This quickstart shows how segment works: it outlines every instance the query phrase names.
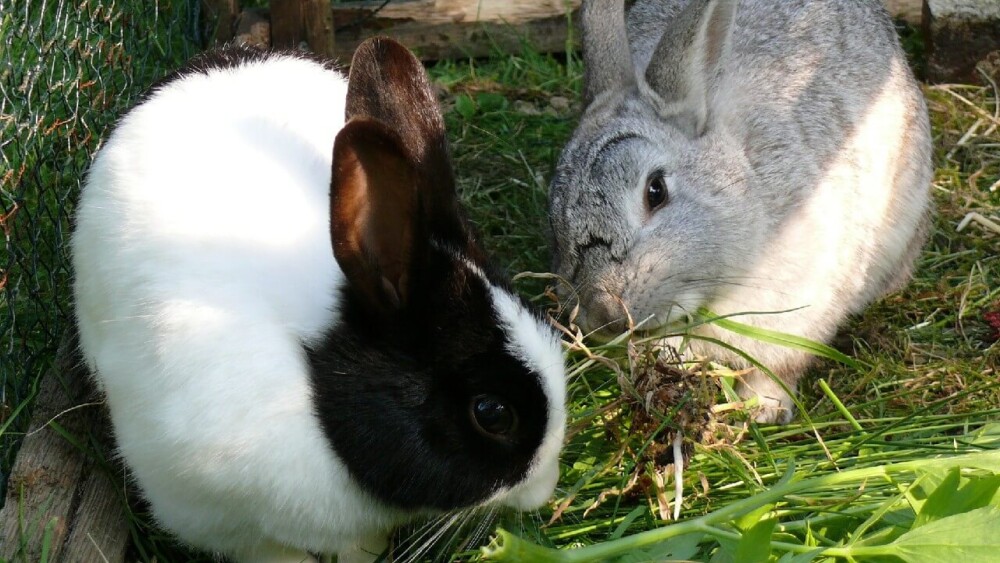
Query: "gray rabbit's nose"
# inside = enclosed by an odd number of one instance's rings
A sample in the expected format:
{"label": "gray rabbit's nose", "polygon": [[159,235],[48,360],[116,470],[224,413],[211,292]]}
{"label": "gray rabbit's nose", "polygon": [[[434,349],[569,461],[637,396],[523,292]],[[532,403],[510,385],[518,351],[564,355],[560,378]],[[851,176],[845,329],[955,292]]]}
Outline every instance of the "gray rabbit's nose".
{"label": "gray rabbit's nose", "polygon": [[601,289],[596,289],[583,294],[581,302],[581,312],[577,322],[583,330],[599,338],[605,338],[609,339],[617,336],[627,329],[627,312],[620,296]]}

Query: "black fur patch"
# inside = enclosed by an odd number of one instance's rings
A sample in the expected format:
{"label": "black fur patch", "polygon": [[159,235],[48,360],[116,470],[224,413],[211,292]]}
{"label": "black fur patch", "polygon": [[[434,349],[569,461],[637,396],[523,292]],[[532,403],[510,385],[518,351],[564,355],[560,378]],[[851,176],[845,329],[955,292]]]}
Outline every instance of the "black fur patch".
{"label": "black fur patch", "polygon": [[[395,326],[378,326],[357,303],[349,288],[344,290],[341,322],[327,334],[322,344],[308,351],[313,371],[314,403],[322,427],[337,454],[364,489],[387,504],[408,509],[430,508],[443,511],[475,504],[493,495],[499,488],[522,482],[544,437],[549,406],[538,376],[505,351],[506,337],[499,327],[486,284],[461,264],[450,251],[433,245],[425,262],[412,273],[413,298]],[[509,444],[496,441],[477,433],[470,419],[471,398],[483,393],[499,395],[515,409],[520,423]]]}

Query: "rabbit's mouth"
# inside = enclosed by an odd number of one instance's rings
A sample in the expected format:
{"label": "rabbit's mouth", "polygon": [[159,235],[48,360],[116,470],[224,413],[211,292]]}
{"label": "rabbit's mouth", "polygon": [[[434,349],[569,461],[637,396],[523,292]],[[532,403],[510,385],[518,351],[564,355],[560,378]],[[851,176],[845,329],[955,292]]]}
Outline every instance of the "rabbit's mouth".
{"label": "rabbit's mouth", "polygon": [[627,332],[642,335],[658,332],[664,324],[664,319],[654,314],[648,315],[638,318],[629,313],[624,303],[619,299],[606,299],[598,301],[591,300],[588,304],[581,303],[581,309],[577,317],[574,321],[588,336],[602,342],[610,341]]}
{"label": "rabbit's mouth", "polygon": [[589,317],[577,320],[577,324],[585,333],[587,337],[602,343],[607,343],[627,333],[640,338],[652,337],[662,334],[666,328],[675,323],[665,323],[655,315],[651,315],[646,318],[639,320],[628,317],[619,318],[608,320],[599,325],[591,325]]}

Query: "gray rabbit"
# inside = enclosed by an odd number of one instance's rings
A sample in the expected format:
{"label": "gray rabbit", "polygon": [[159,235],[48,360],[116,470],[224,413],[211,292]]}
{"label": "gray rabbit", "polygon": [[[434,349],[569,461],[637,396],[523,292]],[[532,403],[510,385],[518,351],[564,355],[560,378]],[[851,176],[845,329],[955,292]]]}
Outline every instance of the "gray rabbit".
{"label": "gray rabbit", "polygon": [[[848,315],[906,284],[930,224],[931,138],[926,106],[881,0],[637,0],[626,17],[622,0],[584,0],[581,16],[585,66],[583,115],[558,164],[549,195],[555,271],[571,283],[581,303],[579,323],[586,330],[617,334],[631,322],[648,331],[682,320],[702,306],[722,315],[742,313],[735,321],[828,342]],[[810,356],[703,325],[696,333],[722,340],[763,362],[794,391]],[[739,383],[741,396],[760,398],[759,422],[789,421],[793,413],[791,397],[764,373],[754,370]],[[726,348],[693,339],[691,350],[738,366],[747,361]]]}

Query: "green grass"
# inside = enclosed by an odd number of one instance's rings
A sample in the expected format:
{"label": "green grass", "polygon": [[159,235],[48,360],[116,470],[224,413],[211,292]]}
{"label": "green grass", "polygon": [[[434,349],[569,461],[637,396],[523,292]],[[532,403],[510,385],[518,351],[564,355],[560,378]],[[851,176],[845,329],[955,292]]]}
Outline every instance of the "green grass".
{"label": "green grass", "polygon": [[[853,549],[857,560],[872,560],[858,547],[899,540],[917,522],[932,532],[951,516],[933,497],[993,485],[991,469],[956,473],[937,462],[931,467],[921,463],[935,456],[968,454],[999,447],[993,422],[1000,420],[1000,348],[994,314],[1000,314],[1000,235],[974,223],[959,232],[955,227],[970,211],[995,216],[1000,204],[1000,138],[991,119],[998,103],[993,87],[927,87],[935,134],[935,227],[911,284],[850,321],[835,346],[857,362],[854,366],[820,360],[800,386],[807,413],[788,426],[757,426],[728,394],[734,374],[721,365],[700,364],[663,375],[677,390],[661,410],[646,411],[624,387],[636,387],[635,375],[650,372],[640,345],[633,356],[622,340],[600,346],[580,341],[569,349],[569,429],[559,486],[550,506],[531,514],[471,512],[408,527],[397,534],[396,560],[479,560],[498,526],[536,545],[565,549],[596,546],[642,534],[659,534],[666,543],[644,543],[643,551],[628,548],[634,561],[679,556],[694,560],[737,561],[776,559],[782,550],[769,551],[771,543],[808,552],[817,548]],[[437,64],[430,73],[441,86],[460,193],[488,251],[511,273],[548,270],[546,188],[560,149],[576,124],[580,61],[530,54]],[[211,560],[207,556],[186,552],[153,526],[143,507],[132,507],[133,559],[165,561]],[[679,431],[684,439],[683,499],[678,527],[669,527],[675,498],[670,440]],[[525,275],[515,286],[544,307],[553,304],[544,293],[549,280]],[[552,555],[503,534],[497,542],[538,556]],[[724,406],[706,420],[694,406],[708,397]],[[991,514],[976,512],[980,520],[962,523],[969,530],[996,522]],[[999,498],[981,494],[987,504],[997,505]],[[784,482],[793,459],[797,470]]]}

